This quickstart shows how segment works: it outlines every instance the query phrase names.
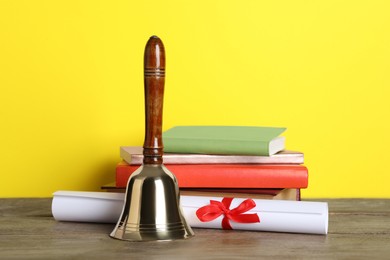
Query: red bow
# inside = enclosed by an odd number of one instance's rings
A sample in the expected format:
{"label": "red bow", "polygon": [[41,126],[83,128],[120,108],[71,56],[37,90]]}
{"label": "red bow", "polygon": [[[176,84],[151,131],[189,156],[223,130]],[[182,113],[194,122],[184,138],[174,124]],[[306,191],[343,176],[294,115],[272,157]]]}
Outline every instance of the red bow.
{"label": "red bow", "polygon": [[205,222],[211,221],[217,218],[223,214],[224,216],[222,223],[222,229],[232,229],[229,220],[240,223],[253,223],[260,222],[259,216],[255,213],[251,214],[241,214],[255,207],[256,206],[255,202],[251,199],[247,199],[244,201],[237,207],[231,210],[229,208],[233,199],[234,198],[223,198],[222,202],[218,201],[210,200],[210,205],[203,206],[196,211],[196,215],[200,221]]}

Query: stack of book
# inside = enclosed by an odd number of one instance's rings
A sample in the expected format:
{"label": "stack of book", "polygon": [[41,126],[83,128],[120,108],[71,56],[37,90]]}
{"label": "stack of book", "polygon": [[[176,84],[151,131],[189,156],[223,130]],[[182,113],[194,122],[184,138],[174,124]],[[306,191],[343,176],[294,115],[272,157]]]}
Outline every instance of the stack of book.
{"label": "stack of book", "polygon": [[[235,126],[178,126],[163,132],[163,142],[164,146],[163,163],[176,177],[179,185],[181,195],[263,199],[300,200],[300,190],[308,187],[308,169],[303,165],[304,157],[302,152],[285,150],[285,138],[280,136],[286,128]],[[124,192],[129,178],[133,172],[139,168],[143,160],[143,147],[123,146],[120,149],[120,155],[123,160],[116,165],[116,181],[114,185],[109,185],[102,187],[108,191]]]}

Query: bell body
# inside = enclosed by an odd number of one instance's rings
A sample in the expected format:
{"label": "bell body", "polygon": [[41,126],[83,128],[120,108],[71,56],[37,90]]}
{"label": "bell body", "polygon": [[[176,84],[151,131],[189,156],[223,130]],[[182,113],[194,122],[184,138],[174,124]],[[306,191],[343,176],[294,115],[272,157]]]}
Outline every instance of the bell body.
{"label": "bell body", "polygon": [[178,185],[174,176],[163,164],[155,165],[147,165],[143,164],[137,171],[133,173],[128,182],[124,206],[121,216],[115,228],[109,236],[122,240],[137,241],[168,240],[183,239],[188,238],[193,236],[193,232],[185,220],[181,211]]}

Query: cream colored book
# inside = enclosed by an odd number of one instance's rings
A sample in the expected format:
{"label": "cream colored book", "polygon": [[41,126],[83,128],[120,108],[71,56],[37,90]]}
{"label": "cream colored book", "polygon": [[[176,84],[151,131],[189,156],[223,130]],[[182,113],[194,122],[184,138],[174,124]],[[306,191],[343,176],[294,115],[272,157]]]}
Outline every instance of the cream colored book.
{"label": "cream colored book", "polygon": [[[163,156],[163,163],[166,164],[304,164],[304,154],[296,151],[284,150],[270,156],[239,155],[219,155],[197,154],[186,154],[164,153]],[[120,146],[120,157],[127,163],[133,165],[138,165],[142,164],[143,158],[143,148],[139,146]]]}

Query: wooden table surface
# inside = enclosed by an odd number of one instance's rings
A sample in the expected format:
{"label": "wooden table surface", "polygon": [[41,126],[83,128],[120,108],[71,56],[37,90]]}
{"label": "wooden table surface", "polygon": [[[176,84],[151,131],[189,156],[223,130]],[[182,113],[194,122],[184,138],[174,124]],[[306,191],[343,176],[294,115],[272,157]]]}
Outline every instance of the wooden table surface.
{"label": "wooden table surface", "polygon": [[329,202],[329,235],[290,234],[286,233],[213,230],[209,229],[194,229],[196,236],[190,239],[167,242],[128,242],[111,239],[108,235],[113,230],[113,225],[107,224],[100,224],[57,222],[51,217],[51,199],[16,199],[0,199],[0,259],[135,259],[246,259],[250,258],[293,259],[390,259],[390,200],[374,199],[352,199],[320,200]]}

